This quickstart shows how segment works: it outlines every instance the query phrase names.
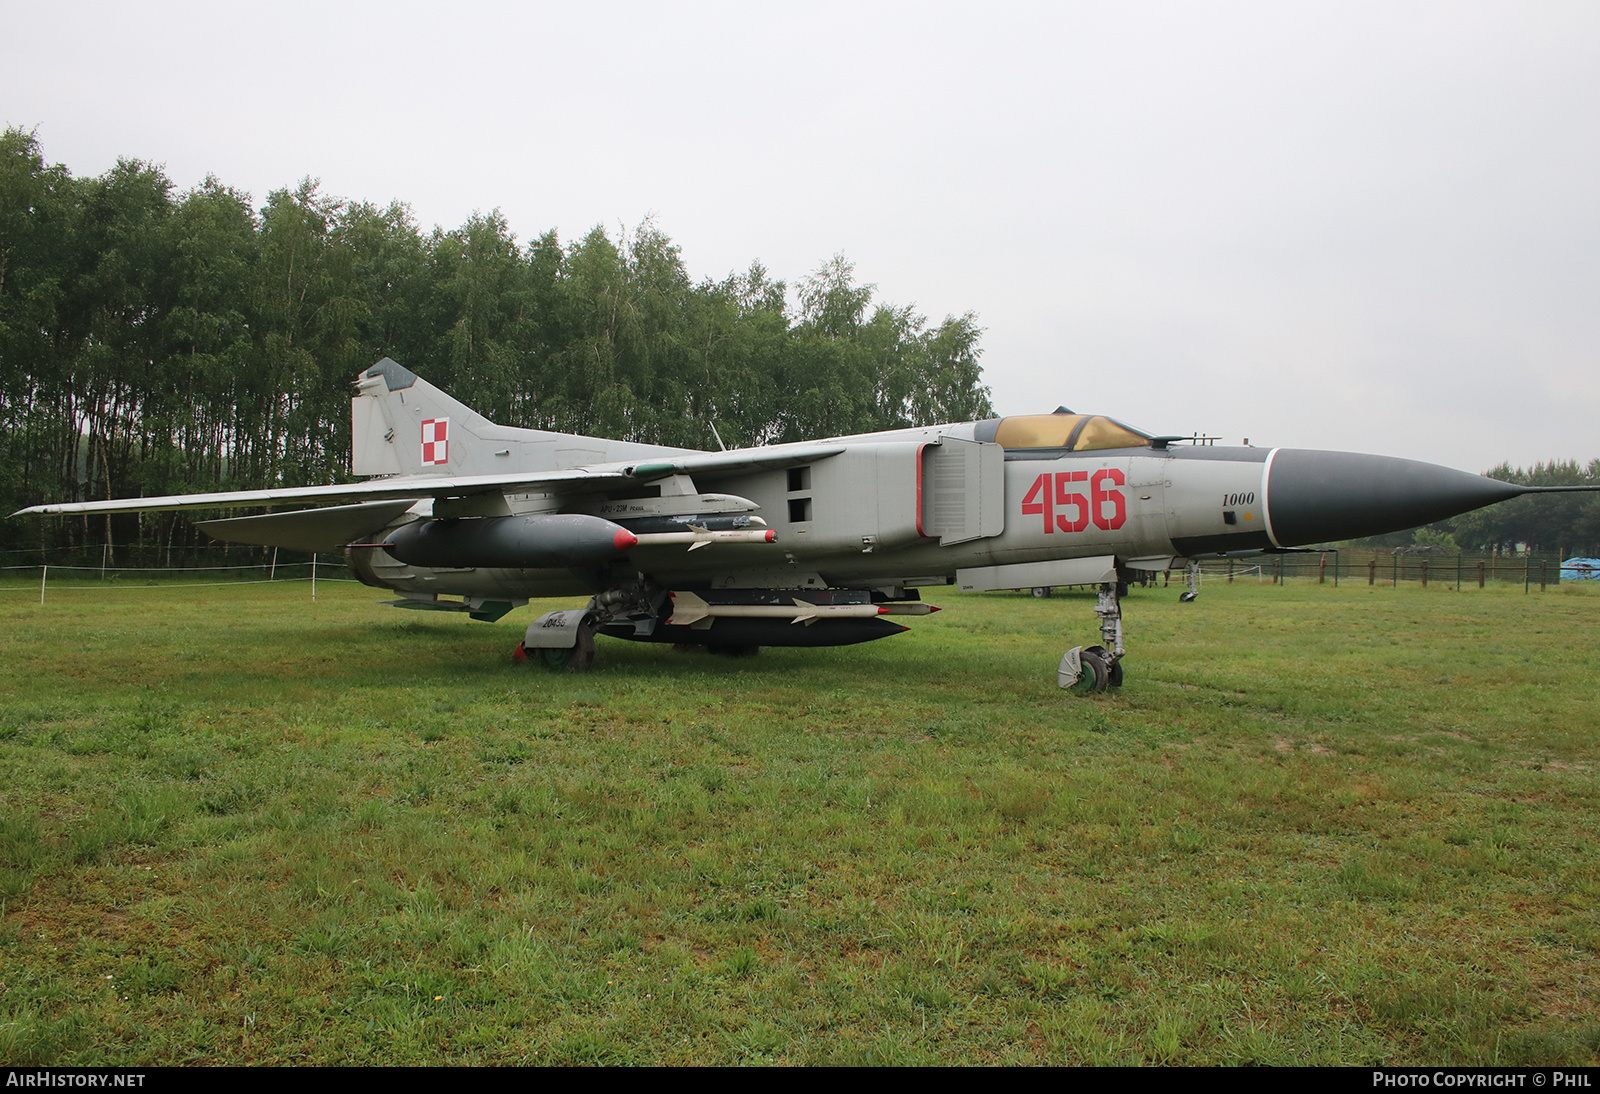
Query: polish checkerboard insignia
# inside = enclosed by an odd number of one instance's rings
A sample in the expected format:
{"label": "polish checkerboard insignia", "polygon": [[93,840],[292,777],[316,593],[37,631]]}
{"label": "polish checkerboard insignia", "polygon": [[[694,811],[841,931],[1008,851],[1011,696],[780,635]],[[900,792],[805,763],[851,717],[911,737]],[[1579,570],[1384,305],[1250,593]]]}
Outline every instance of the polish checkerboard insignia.
{"label": "polish checkerboard insignia", "polygon": [[445,465],[448,461],[448,418],[424,420],[421,424],[421,444],[422,454],[421,461],[423,465]]}

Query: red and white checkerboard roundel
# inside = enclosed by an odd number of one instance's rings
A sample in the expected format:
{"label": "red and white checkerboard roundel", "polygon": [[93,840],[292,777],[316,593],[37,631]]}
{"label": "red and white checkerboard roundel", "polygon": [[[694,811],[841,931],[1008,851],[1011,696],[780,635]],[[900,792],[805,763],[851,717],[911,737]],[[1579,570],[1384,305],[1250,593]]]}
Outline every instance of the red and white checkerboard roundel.
{"label": "red and white checkerboard roundel", "polygon": [[421,461],[423,465],[442,465],[448,463],[448,418],[424,420],[421,424],[421,440],[422,456]]}

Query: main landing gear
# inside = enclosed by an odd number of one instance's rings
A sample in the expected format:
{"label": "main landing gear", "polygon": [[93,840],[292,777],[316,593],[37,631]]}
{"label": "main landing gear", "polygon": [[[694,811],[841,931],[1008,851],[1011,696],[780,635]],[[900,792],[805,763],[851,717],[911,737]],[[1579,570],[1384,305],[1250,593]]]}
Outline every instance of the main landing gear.
{"label": "main landing gear", "polygon": [[1121,582],[1107,582],[1100,585],[1095,611],[1100,621],[1101,643],[1084,648],[1073,648],[1064,655],[1058,669],[1058,683],[1061,688],[1087,694],[1104,692],[1108,688],[1121,687],[1123,680],[1122,659],[1125,654],[1122,638],[1122,620],[1120,600],[1128,588]]}
{"label": "main landing gear", "polygon": [[518,644],[512,656],[513,662],[540,664],[550,669],[580,672],[588,671],[593,665],[596,649],[596,636],[602,624],[602,618],[592,605],[586,609],[547,613],[533,624],[522,642]]}
{"label": "main landing gear", "polygon": [[582,672],[591,669],[594,660],[596,647],[595,639],[599,623],[590,616],[578,624],[575,644],[570,647],[538,647],[528,648],[525,643],[519,643],[512,655],[513,661],[541,664],[550,669]]}

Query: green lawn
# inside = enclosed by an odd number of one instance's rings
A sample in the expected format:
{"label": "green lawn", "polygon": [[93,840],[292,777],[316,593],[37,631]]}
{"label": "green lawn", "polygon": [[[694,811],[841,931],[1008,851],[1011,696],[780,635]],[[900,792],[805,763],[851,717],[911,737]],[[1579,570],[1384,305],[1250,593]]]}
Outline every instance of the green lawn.
{"label": "green lawn", "polygon": [[1600,1063],[1600,795],[1595,770],[1600,590],[1574,585],[1538,592],[1208,582],[1197,604],[1178,605],[1176,586],[1129,597],[1127,686],[1089,699],[1058,691],[1054,667],[1065,647],[1096,640],[1091,597],[929,592],[946,610],[881,643],[728,659],[602,640],[594,672],[559,675],[509,661],[529,611],[494,624],[384,608],[373,589],[322,582],[225,588],[52,590],[41,608],[35,584],[0,584],[0,1063],[16,1064],[327,1063]]}

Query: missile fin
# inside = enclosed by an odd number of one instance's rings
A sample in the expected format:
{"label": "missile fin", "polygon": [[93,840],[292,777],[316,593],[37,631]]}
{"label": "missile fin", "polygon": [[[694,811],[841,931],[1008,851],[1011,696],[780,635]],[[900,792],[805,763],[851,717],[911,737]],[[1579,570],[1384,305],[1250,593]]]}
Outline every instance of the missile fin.
{"label": "missile fin", "polygon": [[692,626],[709,617],[709,604],[693,592],[684,591],[680,592],[671,592],[674,611],[667,625],[677,625]]}

